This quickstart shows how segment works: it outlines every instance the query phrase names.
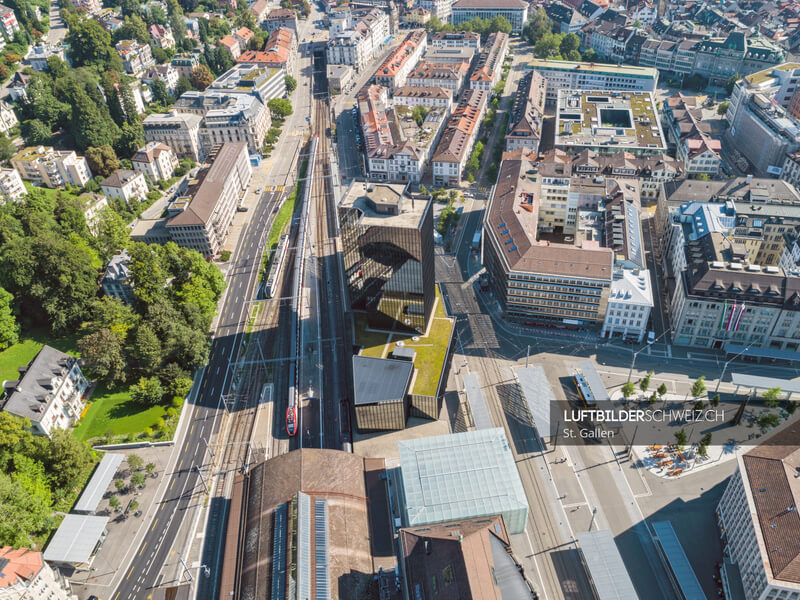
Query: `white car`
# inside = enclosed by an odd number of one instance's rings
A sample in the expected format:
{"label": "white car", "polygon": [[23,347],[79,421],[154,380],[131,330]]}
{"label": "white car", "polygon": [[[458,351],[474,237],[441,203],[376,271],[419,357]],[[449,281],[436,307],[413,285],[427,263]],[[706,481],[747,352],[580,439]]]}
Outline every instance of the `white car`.
{"label": "white car", "polygon": [[654,331],[653,332],[652,330],[648,332],[647,339],[647,343],[649,344],[653,344],[655,340],[655,336]]}

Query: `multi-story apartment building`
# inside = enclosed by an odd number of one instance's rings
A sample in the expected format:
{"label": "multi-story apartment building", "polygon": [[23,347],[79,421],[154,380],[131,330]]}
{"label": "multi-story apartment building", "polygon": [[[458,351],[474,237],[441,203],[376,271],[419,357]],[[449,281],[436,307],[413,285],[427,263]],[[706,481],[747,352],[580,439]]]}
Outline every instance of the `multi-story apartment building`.
{"label": "multi-story apartment building", "polygon": [[385,88],[374,85],[361,89],[357,97],[361,119],[361,127],[363,132],[369,180],[418,183],[422,179],[424,168],[429,161],[438,141],[441,132],[449,114],[449,108],[432,107],[425,116],[420,127],[413,118],[411,109],[402,105],[390,106]]}
{"label": "multi-story apartment building", "polygon": [[448,32],[442,31],[434,33],[430,36],[430,46],[438,48],[473,48],[477,52],[481,51],[480,34],[469,31],[458,31]]}
{"label": "multi-story apartment building", "polygon": [[296,33],[297,31],[297,14],[295,10],[283,8],[275,8],[265,18],[263,22],[263,29],[270,32],[276,29],[283,27],[291,29]]}
{"label": "multi-story apartment building", "polygon": [[196,161],[200,160],[199,132],[202,116],[195,114],[186,114],[173,111],[165,114],[150,114],[143,121],[143,127],[146,142],[161,142],[170,147],[179,158],[190,158]]}
{"label": "multi-story apartment building", "polygon": [[510,22],[513,32],[520,33],[528,18],[528,3],[521,0],[456,0],[452,5],[451,22],[456,25],[476,18],[487,19],[492,19],[497,16],[503,16]]}
{"label": "multi-story apartment building", "polygon": [[406,106],[411,107],[419,105],[431,108],[438,107],[448,110],[452,107],[453,97],[453,91],[448,89],[435,87],[420,87],[405,86],[395,89],[392,99],[394,106]]}
{"label": "multi-story apartment building", "polygon": [[183,107],[199,114],[205,114],[207,110],[225,102],[217,97],[220,92],[229,95],[251,95],[255,97],[266,106],[269,100],[275,98],[281,98],[286,96],[285,72],[281,69],[263,66],[259,64],[239,63],[221,75],[203,92],[185,92],[176,103],[176,107]]}
{"label": "multi-story apartment building", "polygon": [[78,13],[84,13],[91,15],[99,13],[102,9],[102,2],[99,0],[69,0]]}
{"label": "multi-story apartment building", "polygon": [[139,171],[120,169],[110,175],[101,182],[101,189],[107,198],[116,198],[128,202],[133,200],[142,201],[146,198],[148,187],[143,173]]}
{"label": "multi-story apartment building", "polygon": [[534,153],[538,151],[541,138],[546,98],[547,81],[538,71],[529,71],[521,79],[516,93],[506,136],[506,150],[527,149]]}
{"label": "multi-story apartment building", "polygon": [[228,235],[240,197],[247,188],[252,174],[246,142],[229,142],[221,144],[216,155],[211,157],[211,166],[199,173],[197,177],[190,185],[185,195],[173,203],[166,226],[170,239],[179,245],[196,250],[208,258],[214,258],[223,247]]}
{"label": "multi-story apartment building", "polygon": [[794,231],[786,234],[778,265],[783,271],[793,276],[800,276],[800,231]]}
{"label": "multi-story apartment building", "polygon": [[229,51],[234,60],[240,56],[242,52],[242,48],[238,39],[233,36],[229,35],[225,36],[218,40],[217,45],[226,49]]}
{"label": "multi-story apartment building", "polygon": [[77,155],[74,151],[58,151],[50,147],[38,146],[24,148],[15,154],[10,161],[12,166],[19,174],[23,180],[29,181],[35,185],[51,188],[57,188],[71,185],[82,188],[92,177],[86,158]]}
{"label": "multi-story apartment building", "polygon": [[352,66],[358,71],[363,70],[379,51],[390,36],[390,19],[387,13],[377,8],[373,8],[357,16],[348,11],[342,13],[338,19],[332,25],[331,36],[326,48],[327,62],[331,64],[344,64]]}
{"label": "multi-story apartment building", "polygon": [[163,26],[156,23],[149,26],[148,30],[156,46],[166,50],[167,49],[175,48],[175,41],[170,26]]}
{"label": "multi-story apartment building", "polygon": [[175,170],[179,165],[177,157],[171,148],[165,144],[160,142],[149,142],[135,153],[131,159],[133,170],[147,175],[154,182],[171,178]]}
{"label": "multi-story apartment building", "polygon": [[[504,155],[497,182],[492,191],[485,220],[482,246],[483,262],[486,266],[489,284],[506,316],[544,321],[567,321],[589,325],[598,325],[604,322],[612,281],[614,254],[613,249],[600,246],[600,233],[594,225],[597,219],[587,215],[571,241],[568,237],[552,238],[540,232],[540,221],[545,211],[542,205],[542,186],[564,187],[562,207],[558,209],[564,222],[571,213],[566,209],[570,178],[564,172],[542,173],[535,164],[538,156],[516,151]],[[554,193],[550,191],[550,203],[554,205]]]}
{"label": "multi-story apartment building", "polygon": [[796,188],[800,188],[800,151],[795,151],[787,154],[784,160],[781,170],[780,178]]}
{"label": "multi-story apartment building", "polygon": [[425,62],[441,64],[459,64],[463,62],[470,64],[472,63],[476,53],[474,48],[450,48],[434,47],[429,45],[423,58]]}
{"label": "multi-story apartment building", "polygon": [[51,568],[48,563],[43,560],[42,553],[25,548],[14,549],[10,546],[0,547],[0,600],[23,600],[27,598],[47,600],[76,600],[77,596],[71,592],[69,581],[56,571]]}
{"label": "multi-story apartment building", "polygon": [[417,6],[406,10],[401,16],[401,21],[411,27],[420,27],[425,25],[431,19],[432,15],[431,11],[421,6]]}
{"label": "multi-story apartment building", "polygon": [[18,120],[12,107],[6,102],[0,99],[0,133],[7,134],[8,131],[18,124]]}
{"label": "multi-story apartment building", "polygon": [[702,108],[697,96],[685,96],[678,91],[663,103],[663,110],[665,126],[669,135],[676,146],[677,157],[682,161],[686,172],[690,174],[699,174],[703,173],[712,176],[718,174],[721,163],[721,142],[717,139],[711,137],[711,128],[708,122],[703,121]]}
{"label": "multi-story apartment building", "polygon": [[725,116],[730,126],[725,134],[725,140],[752,164],[757,175],[779,175],[787,154],[800,150],[800,122],[788,112],[800,75],[800,66],[793,63],[785,63],[750,75],[737,82],[731,95],[729,107]]}
{"label": "multi-story apartment building", "polygon": [[800,579],[794,566],[798,558],[798,549],[792,542],[800,532],[796,508],[798,500],[794,474],[800,469],[800,437],[792,427],[770,437],[768,441],[736,457],[737,469],[730,478],[716,509],[717,521],[722,537],[725,555],[721,573],[725,597],[735,597],[731,590],[743,590],[743,597],[749,600],[800,600]]}
{"label": "multi-story apartment building", "polygon": [[27,192],[19,172],[16,169],[11,168],[7,169],[0,169],[0,195],[5,200],[10,200],[15,201],[24,196]]}
{"label": "multi-story apartment building", "polygon": [[456,186],[460,184],[462,174],[477,136],[481,122],[487,110],[489,92],[475,89],[469,89],[464,92],[461,100],[455,109],[442,134],[432,158],[433,176],[433,184],[439,186]]}
{"label": "multi-story apartment building", "polygon": [[375,83],[386,88],[391,93],[395,88],[404,86],[408,74],[415,66],[427,47],[427,33],[423,30],[413,30],[407,34],[405,38],[376,71],[375,76]]}
{"label": "multi-story apartment building", "polygon": [[406,85],[412,87],[424,87],[443,88],[451,90],[457,98],[466,81],[469,70],[469,63],[463,62],[456,64],[444,64],[421,61],[409,74],[406,80]]}
{"label": "multi-story apartment building", "polygon": [[500,32],[496,32],[489,35],[485,44],[479,55],[475,66],[470,77],[470,87],[474,89],[481,89],[489,91],[495,86],[500,79],[502,74],[502,66],[508,50],[508,34]]}
{"label": "multi-story apartment building", "polygon": [[555,103],[559,91],[563,89],[569,89],[613,91],[655,92],[658,81],[658,71],[653,68],[608,65],[608,64],[535,59],[530,62],[530,67],[541,74],[547,81],[547,103]]}
{"label": "multi-story apartment building", "polygon": [[278,28],[270,34],[263,51],[248,50],[238,57],[237,62],[252,64],[275,69],[282,69],[284,73],[294,77],[296,73],[297,37],[293,30],[286,28]]}
{"label": "multi-story apartment building", "polygon": [[103,194],[87,192],[79,196],[78,200],[83,211],[85,221],[88,229],[93,235],[97,235],[97,228],[103,211],[109,206],[107,198]]}
{"label": "multi-story apartment building", "polygon": [[34,434],[50,436],[55,429],[66,429],[74,425],[80,418],[84,405],[84,393],[89,385],[78,364],[79,360],[45,344],[26,367],[20,369],[20,378],[16,381],[6,383],[5,395],[0,407],[4,411],[19,417],[29,419],[31,423],[31,430]]}
{"label": "multi-story apartment building", "polygon": [[155,65],[155,60],[152,55],[151,49],[149,44],[140,43],[134,40],[122,40],[115,45],[116,49],[123,61],[124,68],[128,74],[135,75],[142,72],[149,67]]}
{"label": "multi-story apartment building", "polygon": [[141,79],[141,82],[151,87],[156,80],[161,80],[165,85],[167,89],[171,94],[175,93],[180,76],[178,70],[170,64],[152,66],[145,71]]}
{"label": "multi-story apartment building", "polygon": [[21,29],[13,10],[3,5],[0,5],[0,32],[7,41],[13,40],[15,33]]}
{"label": "multi-story apartment building", "polygon": [[170,63],[178,72],[179,77],[190,78],[192,71],[199,63],[198,56],[193,53],[188,54],[182,54],[174,57]]}
{"label": "multi-story apartment building", "polygon": [[454,0],[419,0],[419,6],[429,11],[432,17],[436,17],[441,23],[450,23],[451,19],[452,5]]}
{"label": "multi-story apartment building", "polygon": [[402,185],[353,183],[337,208],[343,251],[344,275],[352,308],[366,310],[368,324],[372,327],[410,332],[425,332],[436,300],[435,287],[433,236],[433,208],[430,199],[412,199],[406,195]]}
{"label": "multi-story apartment building", "polygon": [[118,299],[124,303],[129,304],[133,302],[135,298],[131,279],[130,266],[130,255],[124,250],[111,258],[108,263],[101,279],[100,284],[106,296]]}

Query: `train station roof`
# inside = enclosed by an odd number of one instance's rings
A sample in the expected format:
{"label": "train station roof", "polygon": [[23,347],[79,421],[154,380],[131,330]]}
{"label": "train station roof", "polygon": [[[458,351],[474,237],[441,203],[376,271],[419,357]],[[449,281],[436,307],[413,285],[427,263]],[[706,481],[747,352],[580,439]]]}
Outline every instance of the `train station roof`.
{"label": "train station roof", "polygon": [[584,562],[591,578],[598,600],[638,600],[638,596],[629,575],[619,551],[609,530],[597,530],[576,534],[579,543]]}
{"label": "train station roof", "polygon": [[533,366],[516,369],[516,375],[539,438],[551,438],[551,425],[550,412],[556,400],[544,370],[540,365],[531,365]]}
{"label": "train station roof", "polygon": [[73,510],[74,512],[87,514],[92,513],[96,510],[123,460],[124,456],[120,454],[107,453],[103,457],[87,485],[84,489],[80,497]]}
{"label": "train station roof", "polygon": [[791,380],[781,379],[734,372],[732,375],[732,383],[737,386],[759,389],[763,389],[780,388],[782,392],[791,393],[800,393],[800,382]]}
{"label": "train station roof", "polygon": [[99,516],[67,514],[46,548],[42,557],[47,561],[51,562],[78,565],[88,564],[99,543],[104,537],[109,517]]}

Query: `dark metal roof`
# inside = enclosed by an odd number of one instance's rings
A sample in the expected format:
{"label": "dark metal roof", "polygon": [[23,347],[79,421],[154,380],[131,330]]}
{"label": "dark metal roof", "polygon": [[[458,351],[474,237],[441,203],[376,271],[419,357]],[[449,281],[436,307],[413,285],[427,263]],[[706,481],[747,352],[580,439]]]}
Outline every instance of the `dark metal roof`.
{"label": "dark metal roof", "polygon": [[413,363],[406,360],[387,359],[362,356],[353,356],[353,374],[355,394],[354,401],[355,405],[382,403],[380,402],[393,402],[403,399],[408,390],[413,370]]}

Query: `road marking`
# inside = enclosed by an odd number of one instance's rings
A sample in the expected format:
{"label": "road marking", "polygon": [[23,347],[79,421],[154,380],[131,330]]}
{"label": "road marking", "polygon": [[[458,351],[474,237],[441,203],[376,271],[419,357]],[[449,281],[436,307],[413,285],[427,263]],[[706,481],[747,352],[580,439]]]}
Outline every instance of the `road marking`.
{"label": "road marking", "polygon": [[171,490],[173,487],[175,483],[175,478],[173,478],[172,483],[170,485],[169,489]]}
{"label": "road marking", "polygon": [[193,431],[195,426],[195,425],[196,424],[192,424],[192,426],[190,430],[190,436]]}
{"label": "road marking", "polygon": [[178,470],[180,470],[182,466],[183,460],[182,458],[178,466]]}
{"label": "road marking", "polygon": [[131,567],[127,576],[126,575],[126,580],[129,579],[134,569],[134,566],[131,566]]}
{"label": "road marking", "polygon": [[154,530],[159,519],[157,518],[156,518],[151,528],[151,531],[155,531]]}

